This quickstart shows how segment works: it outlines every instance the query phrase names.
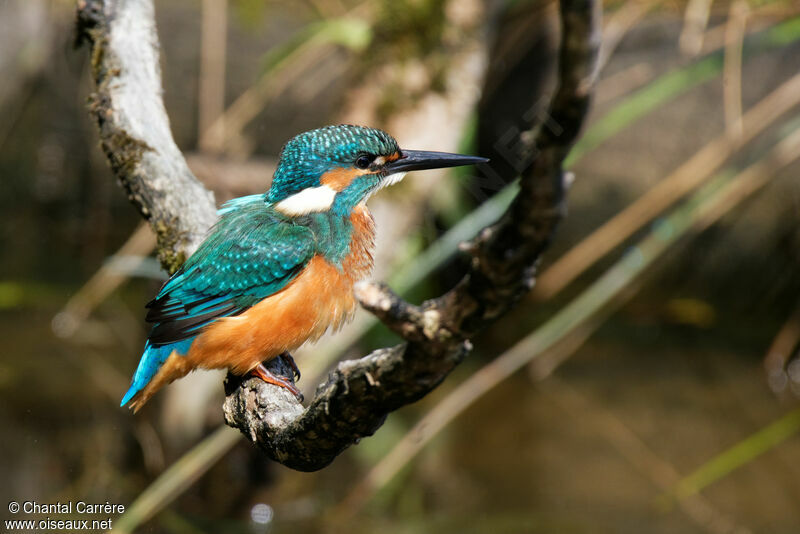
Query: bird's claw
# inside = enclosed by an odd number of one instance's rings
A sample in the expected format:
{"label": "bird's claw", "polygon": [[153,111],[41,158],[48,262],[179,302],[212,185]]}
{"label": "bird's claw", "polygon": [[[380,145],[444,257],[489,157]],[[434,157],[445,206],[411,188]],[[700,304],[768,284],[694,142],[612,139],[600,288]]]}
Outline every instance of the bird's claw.
{"label": "bird's claw", "polygon": [[294,376],[295,382],[299,381],[301,377],[301,374],[299,369],[291,354],[288,352],[282,352],[279,356],[285,364],[286,364],[292,369]]}
{"label": "bird's claw", "polygon": [[263,364],[258,364],[250,373],[255,376],[266,382],[283,388],[289,391],[297,398],[299,402],[303,402],[304,396],[290,379],[282,376],[276,375],[266,368]]}

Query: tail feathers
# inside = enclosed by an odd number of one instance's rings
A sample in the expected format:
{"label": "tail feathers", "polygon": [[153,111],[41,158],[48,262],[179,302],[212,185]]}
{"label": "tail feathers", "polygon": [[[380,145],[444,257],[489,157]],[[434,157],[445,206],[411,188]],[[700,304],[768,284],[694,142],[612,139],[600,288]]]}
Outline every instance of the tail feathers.
{"label": "tail feathers", "polygon": [[194,339],[194,337],[174,343],[155,347],[148,341],[146,342],[144,352],[137,369],[132,380],[131,386],[121,401],[120,406],[124,406],[130,402],[153,378],[173,351],[183,355],[187,353]]}

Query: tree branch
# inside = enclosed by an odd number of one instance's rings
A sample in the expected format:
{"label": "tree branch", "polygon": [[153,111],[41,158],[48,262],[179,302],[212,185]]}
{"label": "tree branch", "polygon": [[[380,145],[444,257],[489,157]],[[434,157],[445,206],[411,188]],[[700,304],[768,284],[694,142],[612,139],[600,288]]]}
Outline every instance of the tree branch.
{"label": "tree branch", "polygon": [[470,348],[469,338],[510,309],[532,287],[535,266],[541,253],[549,243],[564,212],[565,177],[562,164],[584,121],[595,76],[596,53],[599,47],[599,6],[591,0],[567,0],[562,3],[562,41],[559,72],[559,87],[549,108],[549,118],[534,138],[537,156],[521,178],[521,191],[501,221],[484,231],[466,247],[474,258],[469,272],[453,290],[418,307],[407,303],[382,285],[364,283],[357,288],[356,295],[363,306],[409,342],[389,349],[381,349],[361,359],[342,362],[317,390],[314,401],[287,424],[272,425],[266,418],[269,413],[252,400],[266,395],[271,386],[252,380],[244,388],[229,393],[224,410],[228,424],[240,429],[274,459],[296,469],[312,470],[324,467],[349,445],[374,432],[382,423],[388,413],[425,395],[442,381],[464,357]]}
{"label": "tree branch", "polygon": [[[562,162],[577,137],[586,114],[594,78],[598,43],[599,6],[596,0],[564,0],[561,5],[562,31],[558,89],[550,105],[549,119],[533,137],[537,156],[521,176],[519,196],[499,222],[483,231],[466,246],[473,259],[468,273],[457,286],[443,296],[414,307],[380,284],[364,283],[355,288],[360,303],[406,340],[404,344],[375,351],[361,359],[341,362],[319,387],[307,409],[285,390],[252,378],[244,380],[230,375],[226,383],[225,419],[276,461],[299,470],[317,470],[329,464],[342,450],[378,429],[389,413],[428,394],[460,363],[471,348],[469,338],[509,310],[532,285],[536,263],[550,241],[563,214],[565,183]],[[90,109],[98,121],[102,143],[114,171],[144,216],[175,230],[167,235],[182,237],[159,242],[173,260],[188,251],[209,224],[209,194],[192,177],[171,138],[161,99],[152,6],[150,0],[97,0],[79,3],[79,30],[91,43],[97,92]],[[280,358],[267,365],[275,373],[292,376]],[[119,51],[120,43],[147,49],[136,53]],[[131,89],[140,92],[134,107],[127,97]],[[171,170],[170,179],[163,182],[164,172]],[[151,103],[142,107],[142,98]]]}
{"label": "tree branch", "polygon": [[216,219],[214,196],[193,176],[172,137],[169,121],[163,104],[158,39],[156,32],[152,0],[79,0],[77,6],[77,43],[88,42],[91,48],[91,67],[96,89],[89,98],[89,111],[96,121],[99,130],[101,145],[115,175],[142,216],[149,221],[157,236],[159,259],[168,272],[174,272],[199,245],[208,229]]}

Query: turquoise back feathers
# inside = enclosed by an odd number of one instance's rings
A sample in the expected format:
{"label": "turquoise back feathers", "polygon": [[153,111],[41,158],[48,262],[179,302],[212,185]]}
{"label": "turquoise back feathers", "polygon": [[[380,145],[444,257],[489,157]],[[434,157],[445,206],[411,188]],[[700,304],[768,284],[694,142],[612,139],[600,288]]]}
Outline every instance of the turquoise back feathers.
{"label": "turquoise back feathers", "polygon": [[246,202],[238,200],[235,206],[228,208],[200,247],[162,288],[156,298],[148,304],[147,321],[155,324],[148,338],[153,346],[177,342],[197,334],[201,328],[221,317],[239,314],[268,296],[280,290],[293,279],[317,251],[317,238],[310,227],[290,222],[287,217],[270,208],[261,197],[252,197]]}
{"label": "turquoise back feathers", "polygon": [[[138,409],[158,388],[198,367],[251,371],[260,362],[319,335],[332,324],[341,324],[341,311],[355,307],[351,285],[369,274],[372,264],[371,250],[373,235],[372,218],[361,204],[375,191],[400,180],[406,172],[478,163],[486,160],[454,154],[399,149],[397,142],[383,130],[340,124],[302,133],[285,144],[269,192],[231,200],[219,212],[220,218],[198,249],[164,285],[148,306],[147,321],[153,325],[142,357],[130,387],[122,402]],[[275,353],[264,353],[265,347],[274,347]],[[253,338],[258,331],[263,339]],[[251,328],[254,322],[263,328]],[[237,320],[224,319],[241,315]]]}

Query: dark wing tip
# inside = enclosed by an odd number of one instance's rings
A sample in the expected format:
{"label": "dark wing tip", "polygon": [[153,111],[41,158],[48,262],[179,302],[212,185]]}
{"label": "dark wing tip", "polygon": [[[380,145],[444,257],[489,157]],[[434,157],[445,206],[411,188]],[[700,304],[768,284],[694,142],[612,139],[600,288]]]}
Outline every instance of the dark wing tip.
{"label": "dark wing tip", "polygon": [[157,322],[153,328],[148,338],[150,342],[154,347],[177,342],[198,335],[201,329],[217,319],[228,316],[235,315],[244,311],[234,303],[231,303],[223,308],[216,308],[212,311],[175,320],[168,320],[164,322]]}

